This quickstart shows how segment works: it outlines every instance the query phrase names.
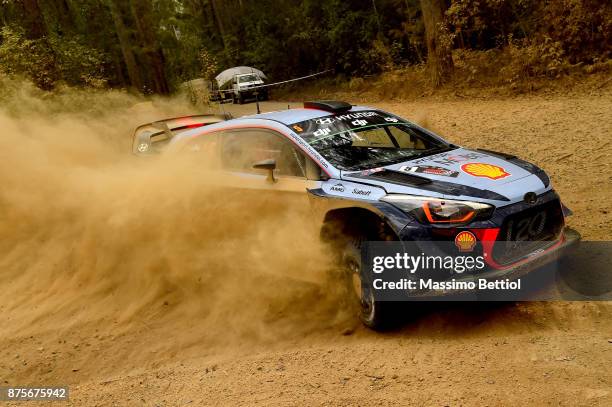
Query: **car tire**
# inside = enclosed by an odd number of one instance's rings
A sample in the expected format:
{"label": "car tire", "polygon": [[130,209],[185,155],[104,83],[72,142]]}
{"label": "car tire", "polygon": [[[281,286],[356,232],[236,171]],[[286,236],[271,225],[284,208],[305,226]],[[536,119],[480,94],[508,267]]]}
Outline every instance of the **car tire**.
{"label": "car tire", "polygon": [[355,236],[347,240],[341,255],[341,277],[348,297],[349,303],[357,308],[359,318],[364,325],[374,330],[386,330],[392,328],[395,322],[395,318],[393,318],[395,307],[393,302],[383,301],[376,301],[369,282],[371,276],[367,275],[368,271],[364,269],[361,256],[361,248],[366,239],[360,236]]}
{"label": "car tire", "polygon": [[240,105],[244,104],[244,96],[240,93],[239,92],[238,98],[238,102]]}

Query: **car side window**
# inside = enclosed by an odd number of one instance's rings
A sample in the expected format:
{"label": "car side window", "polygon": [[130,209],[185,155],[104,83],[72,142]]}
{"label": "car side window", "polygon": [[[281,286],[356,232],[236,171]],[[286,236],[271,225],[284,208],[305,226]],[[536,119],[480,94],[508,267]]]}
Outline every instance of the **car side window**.
{"label": "car side window", "polygon": [[206,134],[195,137],[186,141],[182,147],[181,150],[185,152],[204,154],[212,155],[216,152],[217,144],[217,133],[209,133],[211,134]]}
{"label": "car side window", "polygon": [[283,176],[292,176],[306,178],[307,174],[306,157],[291,142],[281,135],[272,131],[259,129],[241,129],[221,132],[221,160],[223,168],[227,170],[261,174],[261,170],[253,169],[253,164],[265,160],[273,159],[276,163],[275,174]]}
{"label": "car side window", "polygon": [[190,156],[195,157],[204,162],[209,169],[217,169],[219,165],[219,159],[218,148],[219,150],[218,133],[214,133],[203,134],[193,138],[186,140],[180,145],[179,150],[182,153]]}
{"label": "car side window", "polygon": [[405,128],[401,129],[392,126],[387,128],[395,139],[398,144],[398,148],[414,149],[421,150],[426,149],[424,142],[420,139],[414,130]]}

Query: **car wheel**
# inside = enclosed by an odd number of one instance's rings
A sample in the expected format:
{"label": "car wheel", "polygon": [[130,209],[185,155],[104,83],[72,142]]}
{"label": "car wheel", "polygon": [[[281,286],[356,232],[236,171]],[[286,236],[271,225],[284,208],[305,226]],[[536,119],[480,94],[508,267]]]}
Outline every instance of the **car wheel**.
{"label": "car wheel", "polygon": [[241,94],[239,94],[238,97],[238,103],[242,105],[243,103],[244,105],[244,96]]}
{"label": "car wheel", "polygon": [[364,239],[360,238],[352,238],[347,243],[343,251],[341,258],[342,279],[344,280],[345,287],[350,303],[355,305],[358,310],[359,317],[363,324],[374,330],[383,330],[393,327],[393,322],[392,314],[393,303],[384,301],[376,301],[369,280],[370,276],[367,275],[367,271],[363,268],[361,256],[361,246]]}

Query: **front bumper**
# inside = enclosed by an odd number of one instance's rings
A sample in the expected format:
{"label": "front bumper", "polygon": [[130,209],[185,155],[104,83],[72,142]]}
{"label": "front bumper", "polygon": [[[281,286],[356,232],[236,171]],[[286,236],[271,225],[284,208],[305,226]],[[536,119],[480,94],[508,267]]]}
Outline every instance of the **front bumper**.
{"label": "front bumper", "polygon": [[524,260],[500,269],[490,270],[480,277],[492,281],[492,280],[507,279],[514,280],[524,276],[529,273],[570,253],[579,243],[581,239],[581,235],[573,229],[569,228],[565,228],[560,241],[549,248],[536,255]]}
{"label": "front bumper", "polygon": [[[566,227],[563,232],[558,242],[552,245],[547,249],[538,254],[498,269],[490,268],[483,272],[478,274],[471,274],[453,278],[457,283],[470,282],[483,279],[488,282],[503,281],[516,281],[573,252],[577,247],[581,239],[581,235],[576,230]],[[466,294],[474,294],[476,290],[437,290],[433,289],[425,291],[412,291],[407,294],[411,298],[423,300],[428,298],[432,300],[440,299],[444,297]]]}
{"label": "front bumper", "polygon": [[263,89],[244,89],[239,91],[240,94],[245,98],[253,98],[257,96],[260,97],[267,95],[267,90]]}

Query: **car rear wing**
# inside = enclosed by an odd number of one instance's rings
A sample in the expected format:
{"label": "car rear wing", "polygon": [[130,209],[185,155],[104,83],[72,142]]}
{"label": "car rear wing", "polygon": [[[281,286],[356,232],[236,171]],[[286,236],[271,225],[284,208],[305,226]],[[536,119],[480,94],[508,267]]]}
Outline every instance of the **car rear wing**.
{"label": "car rear wing", "polygon": [[145,124],[138,127],[134,130],[132,152],[137,155],[149,155],[161,152],[174,136],[180,133],[191,129],[205,126],[227,120],[233,117],[229,114],[204,114],[198,115],[180,117],[167,119]]}

